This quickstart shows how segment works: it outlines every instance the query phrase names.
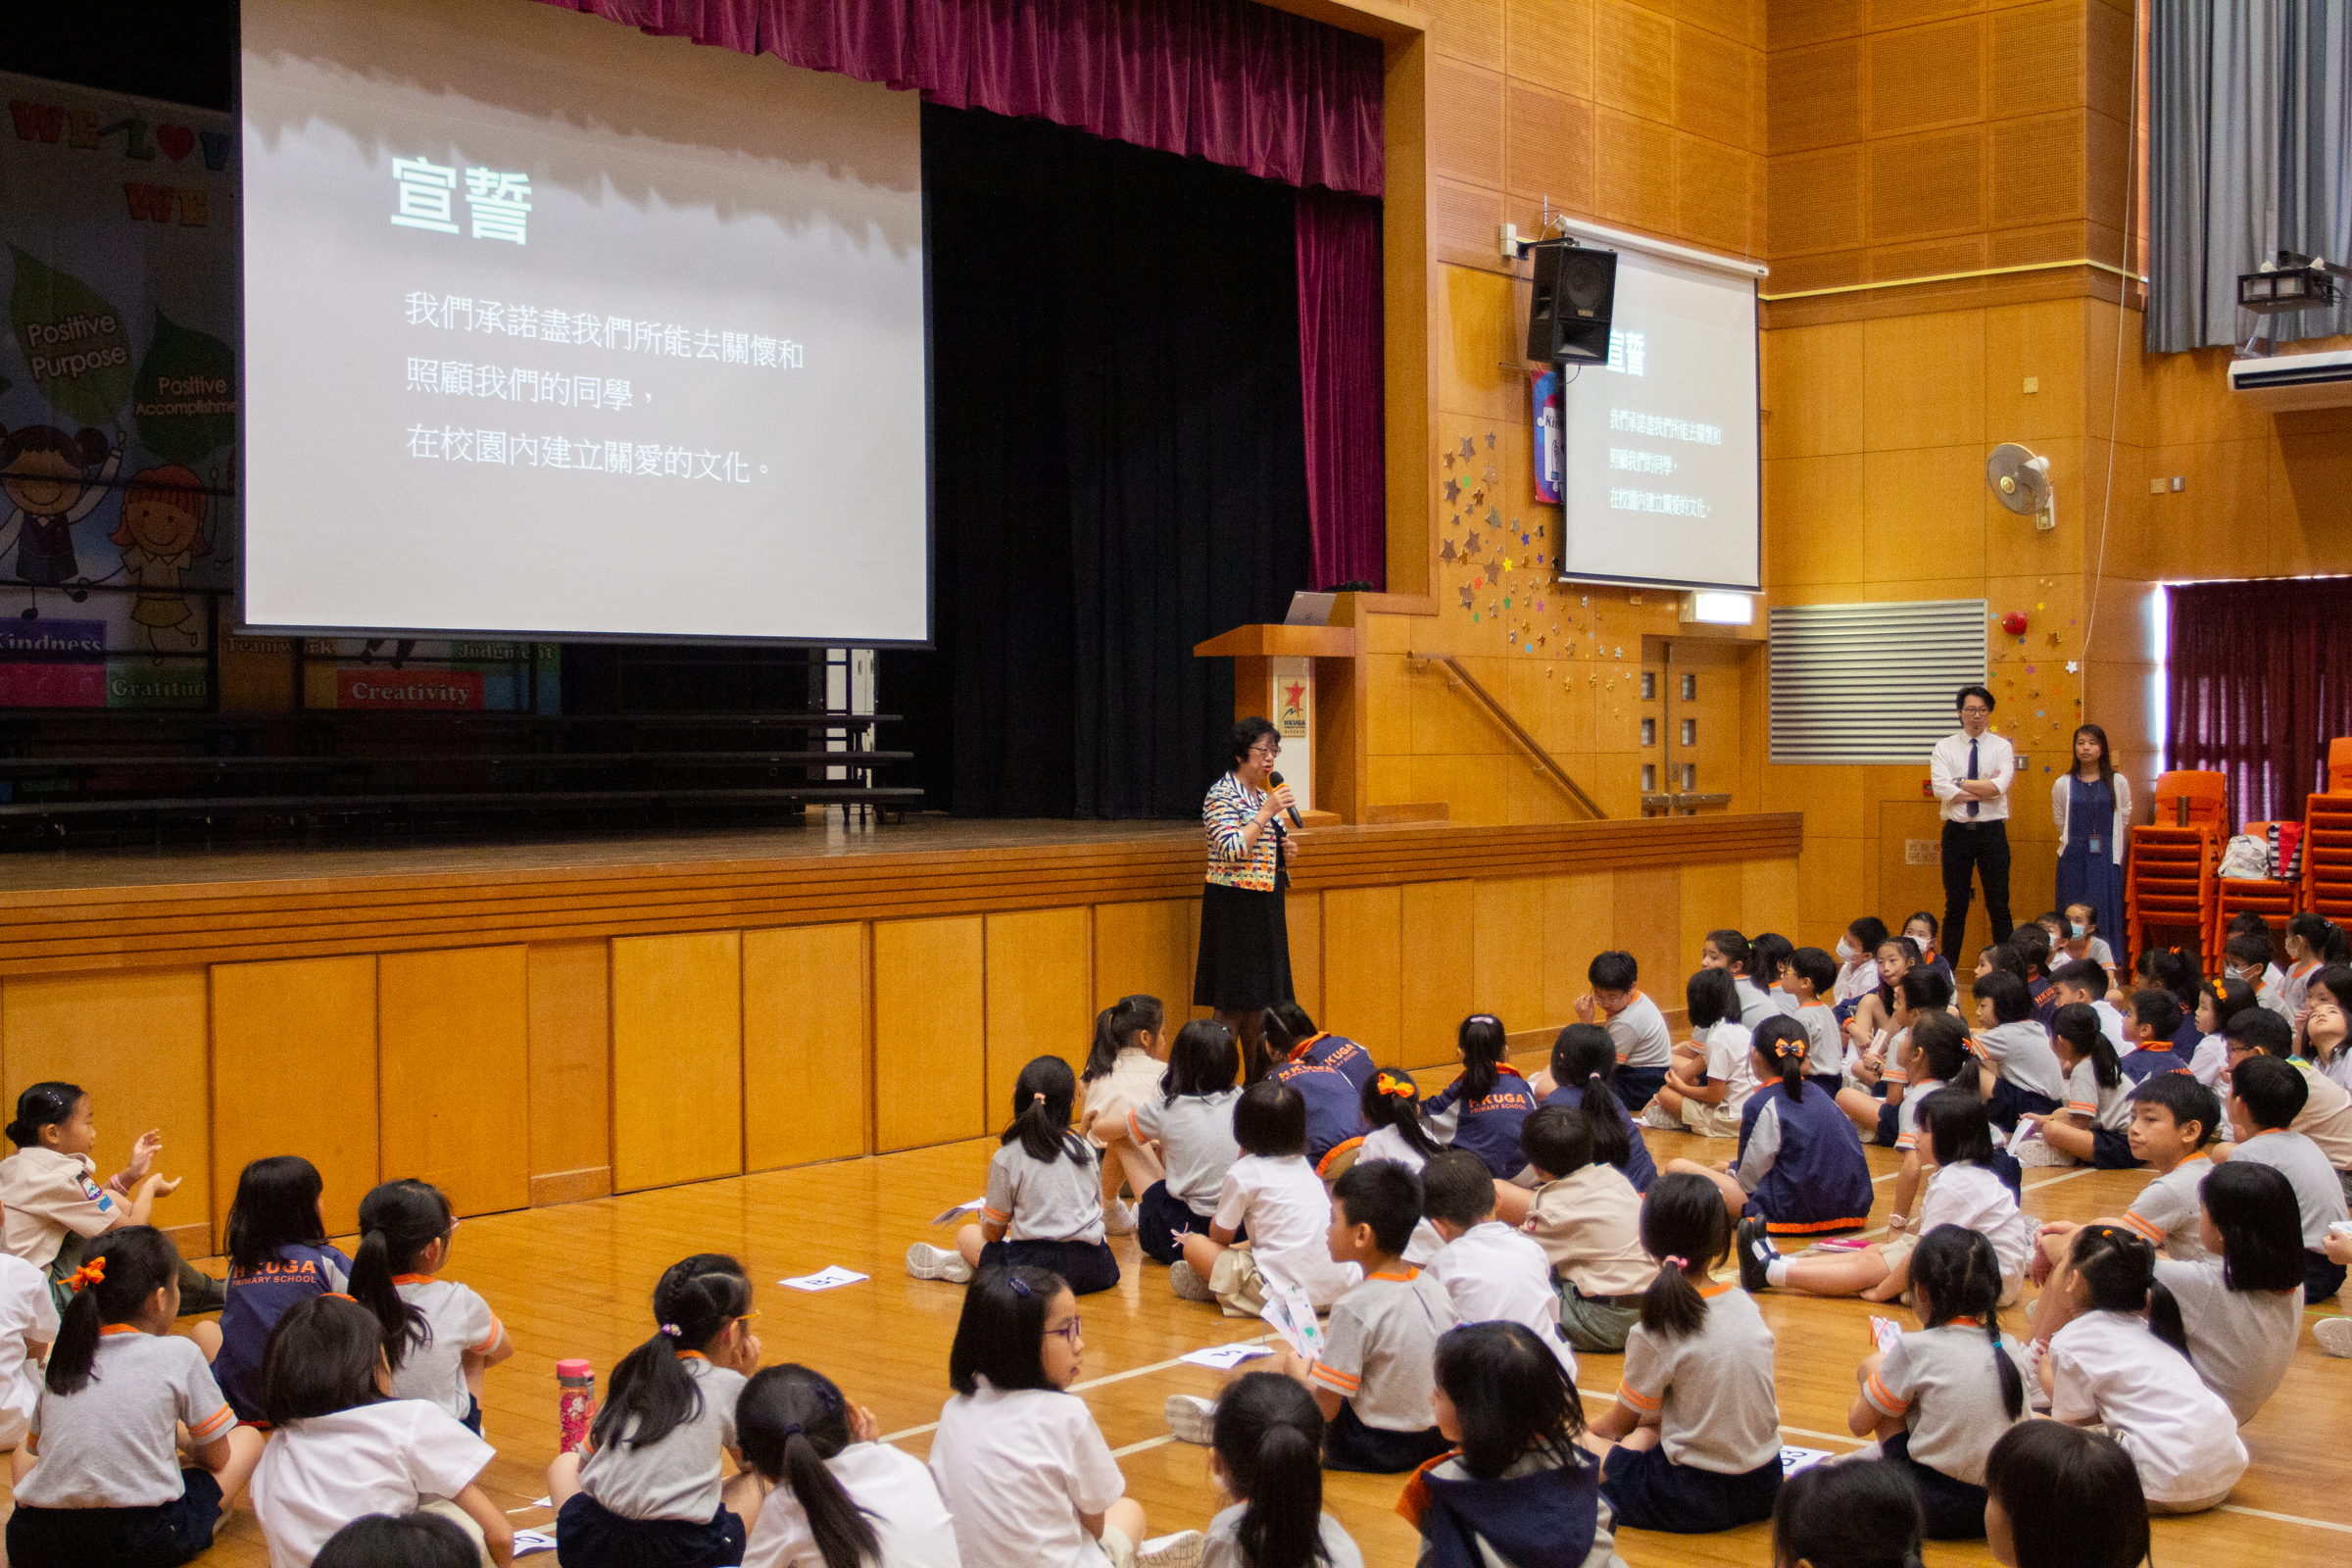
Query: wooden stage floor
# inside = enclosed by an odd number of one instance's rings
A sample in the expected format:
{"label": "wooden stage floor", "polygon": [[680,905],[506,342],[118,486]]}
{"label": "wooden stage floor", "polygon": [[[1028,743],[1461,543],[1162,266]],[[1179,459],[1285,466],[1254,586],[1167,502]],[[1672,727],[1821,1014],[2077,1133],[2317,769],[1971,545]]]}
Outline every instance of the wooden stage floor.
{"label": "wooden stage floor", "polygon": [[[927,1217],[977,1193],[993,1139],[467,1220],[450,1273],[483,1291],[512,1330],[518,1353],[487,1377],[485,1433],[500,1450],[484,1485],[520,1525],[546,1524],[544,1469],[557,1444],[555,1360],[585,1355],[603,1374],[652,1331],[648,1294],[661,1269],[688,1252],[719,1250],[742,1257],[757,1283],[766,1361],[801,1361],[828,1372],[909,1452],[924,1453],[947,1390],[946,1363],[961,1288],[907,1278],[902,1255],[911,1240],[946,1241]],[[2244,1433],[2254,1463],[2223,1510],[2155,1522],[2157,1564],[2345,1562],[2352,1543],[2352,1362],[2326,1357],[2305,1331],[2284,1385]],[[1219,1377],[1173,1359],[1194,1348],[1251,1337],[1250,1324],[1172,1297],[1162,1268],[1139,1258],[1132,1239],[1120,1239],[1121,1286],[1085,1300],[1084,1393],[1155,1532],[1202,1527],[1219,1505],[1201,1449],[1170,1441],[1160,1411],[1168,1393],[1214,1393]],[[1869,1303],[1766,1295],[1762,1308],[1777,1337],[1776,1377],[1787,1438],[1795,1445],[1843,1450],[1854,1366],[1867,1349]],[[1326,1503],[1381,1568],[1411,1564],[1416,1539],[1393,1511],[1399,1480],[1335,1475]],[[2031,1170],[2028,1208],[2043,1218],[2080,1220],[2122,1210],[2143,1180],[2134,1173]],[[1673,1563],[1769,1565],[1769,1529],[1760,1525],[1714,1538],[1624,1533],[1619,1550],[1633,1568]],[[254,1517],[240,1505],[202,1563],[261,1567],[267,1556]],[[807,1297],[774,1283],[835,1263],[872,1275],[870,1283]],[[1622,1358],[1582,1357],[1587,1410],[1606,1408]],[[1730,1145],[1647,1132],[1655,1154],[1726,1157]],[[1929,1545],[1929,1568],[1991,1562],[1982,1544]],[[1884,1218],[1896,1163],[1886,1152],[1872,1151]]]}

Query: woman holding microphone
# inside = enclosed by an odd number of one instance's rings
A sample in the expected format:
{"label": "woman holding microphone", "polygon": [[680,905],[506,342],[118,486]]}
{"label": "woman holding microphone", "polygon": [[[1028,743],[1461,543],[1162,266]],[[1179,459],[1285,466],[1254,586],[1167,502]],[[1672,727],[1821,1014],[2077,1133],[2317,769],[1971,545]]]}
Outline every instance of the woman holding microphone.
{"label": "woman holding microphone", "polygon": [[1210,1007],[1240,1042],[1246,1080],[1253,1083],[1265,1070],[1262,1011],[1276,1003],[1293,1000],[1285,906],[1286,865],[1298,856],[1298,840],[1284,815],[1296,808],[1291,789],[1271,781],[1282,742],[1271,722],[1254,716],[1237,722],[1230,736],[1231,768],[1208,791],[1201,809],[1207,848],[1194,1004]]}

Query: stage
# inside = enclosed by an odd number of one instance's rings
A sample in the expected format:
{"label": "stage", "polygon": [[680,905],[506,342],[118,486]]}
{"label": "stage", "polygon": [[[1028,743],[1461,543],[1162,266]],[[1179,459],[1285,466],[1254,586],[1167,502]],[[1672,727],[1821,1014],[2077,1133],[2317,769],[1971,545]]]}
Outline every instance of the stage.
{"label": "stage", "polygon": [[[851,827],[811,818],[806,826],[678,836],[14,857],[0,866],[0,1056],[8,1094],[48,1076],[81,1081],[97,1100],[103,1162],[145,1126],[165,1128],[168,1170],[190,1178],[157,1212],[190,1252],[210,1252],[244,1162],[298,1149],[325,1174],[330,1225],[348,1229],[360,1195],[381,1176],[419,1175],[446,1188],[463,1213],[498,1211],[970,1139],[1002,1124],[1012,1075],[1041,1051],[1082,1059],[1096,1009],[1130,992],[1157,995],[1181,1017],[1190,1000],[1203,848],[1195,823],[946,820]],[[1409,1068],[1450,1063],[1455,1025],[1473,1009],[1499,1013],[1523,1050],[1569,1022],[1592,955],[1624,947],[1670,1010],[1708,927],[1794,930],[1801,818],[1792,813],[1494,826],[1427,823],[1320,829],[1306,835],[1287,909],[1298,1000],[1321,1021]]]}

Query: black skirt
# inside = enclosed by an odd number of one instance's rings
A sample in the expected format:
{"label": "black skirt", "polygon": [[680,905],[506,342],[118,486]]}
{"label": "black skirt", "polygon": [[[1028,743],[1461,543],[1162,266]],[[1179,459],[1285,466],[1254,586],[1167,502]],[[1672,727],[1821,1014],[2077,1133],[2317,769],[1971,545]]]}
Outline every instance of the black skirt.
{"label": "black skirt", "polygon": [[1232,1011],[1260,1009],[1294,998],[1288,946],[1285,897],[1281,891],[1260,892],[1212,883],[1204,883],[1194,1004]]}

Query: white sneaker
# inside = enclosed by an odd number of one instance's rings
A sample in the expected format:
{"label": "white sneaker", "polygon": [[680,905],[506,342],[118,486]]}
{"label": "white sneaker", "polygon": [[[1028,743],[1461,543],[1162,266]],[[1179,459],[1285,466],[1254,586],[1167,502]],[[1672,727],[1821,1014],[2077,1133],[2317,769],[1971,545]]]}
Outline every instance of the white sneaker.
{"label": "white sneaker", "polygon": [[1107,1235],[1118,1236],[1134,1234],[1138,1229],[1138,1218],[1135,1206],[1121,1198],[1105,1210],[1105,1230]]}
{"label": "white sneaker", "polygon": [[1197,1568],[1203,1557],[1205,1537],[1200,1531],[1185,1531],[1144,1542],[1138,1548],[1135,1560],[1138,1568]]}
{"label": "white sneaker", "polygon": [[1683,1130],[1683,1122],[1664,1108],[1660,1101],[1653,1099],[1644,1108],[1638,1120],[1643,1126],[1663,1130]]}
{"label": "white sneaker", "polygon": [[1179,1394],[1168,1396],[1163,1407],[1163,1413],[1172,1433],[1180,1442],[1207,1446],[1212,1440],[1216,1401],[1202,1396]]}
{"label": "white sneaker", "polygon": [[959,1284],[968,1283],[973,1277],[973,1270],[957,1250],[918,1243],[910,1246],[906,1254],[906,1267],[910,1276],[918,1279],[937,1280]]}
{"label": "white sneaker", "polygon": [[2318,1320],[2313,1327],[2314,1338],[2328,1354],[2338,1357],[2352,1357],[2352,1316],[2337,1315]]}
{"label": "white sneaker", "polygon": [[1214,1301],[1216,1298],[1206,1281],[1185,1260],[1181,1258],[1170,1265],[1169,1279],[1174,1295],[1183,1299],[1206,1302]]}

